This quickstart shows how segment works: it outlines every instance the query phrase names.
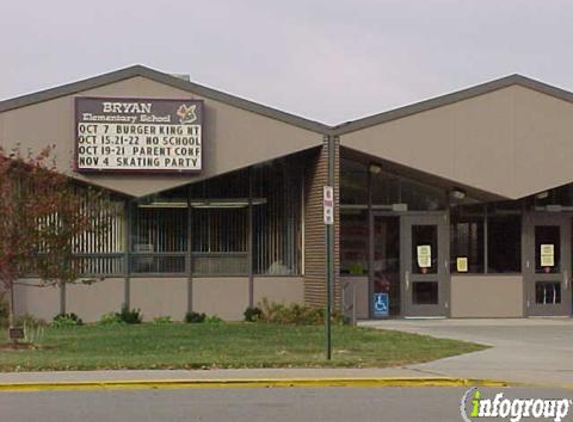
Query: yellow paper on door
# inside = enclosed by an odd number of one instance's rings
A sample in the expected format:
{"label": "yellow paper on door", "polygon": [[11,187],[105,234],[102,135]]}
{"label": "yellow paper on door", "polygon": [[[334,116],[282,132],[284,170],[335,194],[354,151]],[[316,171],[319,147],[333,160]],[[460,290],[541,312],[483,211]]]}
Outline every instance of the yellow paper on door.
{"label": "yellow paper on door", "polygon": [[430,268],[432,259],[431,258],[431,246],[429,245],[418,245],[417,248],[417,261],[419,268]]}
{"label": "yellow paper on door", "polygon": [[467,272],[468,270],[468,258],[466,257],[457,257],[456,263],[457,271],[458,272]]}
{"label": "yellow paper on door", "polygon": [[554,258],[555,254],[555,249],[553,244],[540,244],[540,263],[541,267],[551,267],[555,266],[555,262]]}

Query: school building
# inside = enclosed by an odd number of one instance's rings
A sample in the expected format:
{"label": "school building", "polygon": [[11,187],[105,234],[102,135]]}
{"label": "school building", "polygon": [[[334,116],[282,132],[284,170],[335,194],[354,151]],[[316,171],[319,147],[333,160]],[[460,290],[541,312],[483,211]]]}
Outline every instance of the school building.
{"label": "school building", "polygon": [[359,318],[570,316],[572,311],[573,131],[573,93],[516,74],[412,105],[332,127],[221,92],[146,67],[135,66],[74,83],[0,102],[0,144],[7,149],[17,145],[37,151],[54,143],[58,169],[82,183],[112,191],[117,211],[104,240],[84,242],[77,256],[87,264],[87,276],[104,277],[102,282],[45,288],[17,285],[16,298],[17,314],[30,313],[49,320],[60,311],[74,312],[86,321],[94,321],[125,303],[141,309],[146,319],[167,315],[180,321],[188,311],[216,314],[228,320],[242,320],[244,310],[266,298],[270,301],[324,306],[326,295],[326,258],[323,189],[328,181],[329,153],[333,155],[334,297],[336,305],[347,312],[353,305]]}

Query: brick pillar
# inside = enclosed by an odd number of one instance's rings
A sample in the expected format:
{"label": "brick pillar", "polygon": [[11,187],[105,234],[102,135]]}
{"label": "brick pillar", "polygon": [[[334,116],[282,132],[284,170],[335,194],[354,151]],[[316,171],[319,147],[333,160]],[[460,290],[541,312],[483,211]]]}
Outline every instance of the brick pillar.
{"label": "brick pillar", "polygon": [[[305,174],[305,264],[304,287],[304,299],[306,304],[318,307],[326,306],[326,260],[325,227],[323,217],[323,186],[327,185],[328,175],[328,162],[327,139],[315,155],[310,158]],[[340,244],[339,240],[340,224],[339,201],[339,171],[340,165],[339,140],[335,137],[335,174],[334,192],[335,196],[334,257],[334,309],[340,309]]]}

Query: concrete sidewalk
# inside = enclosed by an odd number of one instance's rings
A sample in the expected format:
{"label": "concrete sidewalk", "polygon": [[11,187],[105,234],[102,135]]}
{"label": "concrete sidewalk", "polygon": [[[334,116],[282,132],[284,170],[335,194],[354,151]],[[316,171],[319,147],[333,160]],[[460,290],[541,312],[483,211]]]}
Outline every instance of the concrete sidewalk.
{"label": "concrete sidewalk", "polygon": [[573,385],[573,318],[530,318],[529,319],[461,320],[450,319],[436,320],[403,320],[369,321],[360,325],[427,335],[437,337],[476,342],[493,346],[487,350],[443,359],[432,362],[407,366],[405,369],[438,376],[469,378],[481,378],[523,383],[562,385]]}

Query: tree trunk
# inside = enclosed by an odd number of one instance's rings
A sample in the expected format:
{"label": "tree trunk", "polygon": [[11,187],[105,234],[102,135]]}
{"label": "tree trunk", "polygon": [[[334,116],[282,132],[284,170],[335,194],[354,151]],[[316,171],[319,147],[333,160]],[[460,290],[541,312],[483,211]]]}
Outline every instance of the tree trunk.
{"label": "tree trunk", "polygon": [[10,295],[9,306],[9,327],[14,327],[15,321],[15,300],[14,283],[10,281],[9,286]]}
{"label": "tree trunk", "polygon": [[11,330],[15,325],[15,300],[14,283],[15,282],[11,281],[8,288],[9,292],[8,323],[9,321],[8,328],[8,339],[11,340],[15,343],[18,343],[17,339],[13,339],[11,335]]}

